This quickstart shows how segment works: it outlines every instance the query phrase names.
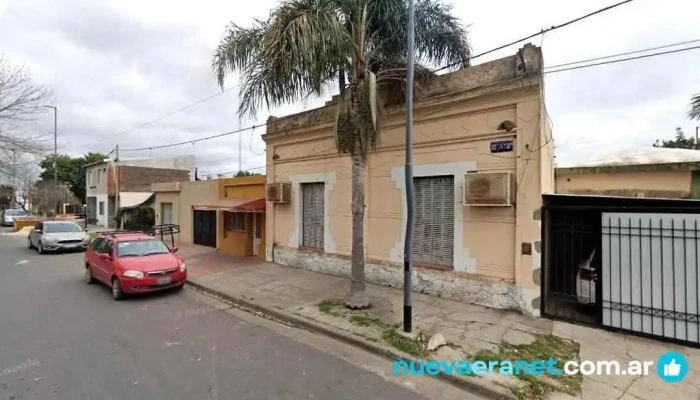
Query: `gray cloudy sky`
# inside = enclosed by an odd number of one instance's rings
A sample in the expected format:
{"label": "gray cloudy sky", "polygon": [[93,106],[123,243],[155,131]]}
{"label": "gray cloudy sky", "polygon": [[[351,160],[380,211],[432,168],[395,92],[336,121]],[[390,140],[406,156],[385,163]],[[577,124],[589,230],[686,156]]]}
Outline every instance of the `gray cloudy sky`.
{"label": "gray cloudy sky", "polygon": [[[115,135],[199,100],[220,92],[210,68],[210,57],[229,21],[248,26],[253,17],[265,17],[277,0],[236,1],[216,0],[183,1],[147,0],[5,0],[0,2],[0,51],[14,63],[23,63],[32,71],[36,80],[53,88],[59,110],[59,144],[61,151],[77,155],[89,151],[109,152],[117,143],[123,148],[149,146],[198,138],[250,125],[256,121],[238,121],[234,111],[237,106],[237,88],[154,123],[119,135]],[[692,133],[700,121],[692,122],[685,117],[690,96],[700,91],[700,50],[548,75],[546,79],[547,107],[552,118],[559,162],[582,159],[591,154],[648,144],[661,137],[671,138],[677,125]],[[700,3],[696,0],[639,0],[550,33],[532,42],[543,46],[546,66],[700,38]],[[614,3],[610,0],[569,1],[553,0],[467,2],[454,0],[456,14],[470,27],[473,49],[478,53]],[[147,152],[127,152],[124,156],[196,154],[201,173],[231,172],[237,169],[238,137],[234,135],[190,145]],[[262,129],[242,133],[243,168],[264,166]],[[284,115],[320,104],[318,100],[273,110],[273,115]],[[516,53],[518,45],[476,60],[475,64]],[[53,118],[48,112],[36,129],[51,130]],[[265,121],[268,113],[261,113],[257,121]],[[229,80],[228,87],[238,84],[237,78]]]}

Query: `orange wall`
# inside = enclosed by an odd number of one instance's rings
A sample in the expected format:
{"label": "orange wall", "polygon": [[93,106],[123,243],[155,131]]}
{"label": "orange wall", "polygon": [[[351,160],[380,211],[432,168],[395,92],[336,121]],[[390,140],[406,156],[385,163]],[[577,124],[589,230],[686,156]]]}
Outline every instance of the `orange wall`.
{"label": "orange wall", "polygon": [[[217,218],[218,240],[218,249],[223,253],[238,256],[253,256],[253,248],[254,244],[253,231],[253,213],[246,213],[246,232],[230,231],[226,230],[225,217],[225,212],[218,212]],[[265,197],[265,188],[266,176],[249,176],[247,177],[238,177],[223,179],[218,179],[218,192],[219,198],[241,198],[256,199]],[[261,242],[258,249],[258,257],[263,260],[265,259],[265,227],[264,214],[263,212],[261,227],[262,231]]]}
{"label": "orange wall", "polygon": [[266,178],[263,174],[259,176],[253,176],[229,178],[217,180],[219,185],[218,192],[219,198],[233,198],[237,197],[242,198],[265,198],[265,188]]}

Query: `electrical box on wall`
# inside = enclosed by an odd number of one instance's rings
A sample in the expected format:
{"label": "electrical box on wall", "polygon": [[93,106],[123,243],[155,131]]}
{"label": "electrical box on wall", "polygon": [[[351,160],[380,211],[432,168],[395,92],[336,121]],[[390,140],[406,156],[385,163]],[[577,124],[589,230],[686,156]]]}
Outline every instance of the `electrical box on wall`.
{"label": "electrical box on wall", "polygon": [[464,191],[463,204],[467,206],[477,207],[512,206],[514,190],[513,185],[512,173],[506,172],[502,173],[470,173],[465,175],[464,180]]}
{"label": "electrical box on wall", "polygon": [[274,203],[282,203],[282,204],[291,202],[291,182],[277,182],[275,183],[268,183],[266,186],[266,197],[267,201]]}

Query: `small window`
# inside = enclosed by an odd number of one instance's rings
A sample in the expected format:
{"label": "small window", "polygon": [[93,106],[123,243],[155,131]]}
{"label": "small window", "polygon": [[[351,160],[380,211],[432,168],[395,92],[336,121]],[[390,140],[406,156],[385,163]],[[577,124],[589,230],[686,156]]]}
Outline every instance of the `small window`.
{"label": "small window", "polygon": [[100,247],[101,247],[104,241],[102,238],[95,238],[90,245],[90,247],[93,251],[98,252],[100,251]]}
{"label": "small window", "polygon": [[245,220],[246,214],[244,213],[231,213],[227,212],[226,215],[227,220],[226,223],[227,230],[232,231],[246,231],[246,226]]}
{"label": "small window", "polygon": [[103,245],[102,245],[100,249],[101,251],[99,252],[104,253],[112,256],[113,250],[112,242],[109,240],[105,240]]}
{"label": "small window", "polygon": [[94,172],[90,171],[88,173],[88,180],[89,186],[93,186],[93,173]]}
{"label": "small window", "polygon": [[99,203],[99,215],[104,215],[104,202],[102,201],[100,202]]}
{"label": "small window", "polygon": [[102,170],[98,170],[97,175],[97,183],[100,184],[101,184],[102,174]]}

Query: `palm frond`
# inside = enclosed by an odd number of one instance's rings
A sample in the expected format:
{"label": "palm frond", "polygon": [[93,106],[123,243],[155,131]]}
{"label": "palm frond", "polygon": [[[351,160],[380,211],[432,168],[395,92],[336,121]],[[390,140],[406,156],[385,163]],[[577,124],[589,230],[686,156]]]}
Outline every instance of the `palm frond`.
{"label": "palm frond", "polygon": [[[462,66],[468,66],[471,53],[466,29],[457,18],[452,15],[452,7],[441,3],[439,0],[417,0],[415,7],[415,45],[416,57],[424,63],[440,66],[451,64],[458,64]],[[371,57],[377,57],[387,59],[405,59],[407,52],[407,41],[408,9],[404,0],[376,0],[371,2],[370,13],[370,25],[373,33],[369,36],[371,53]]]}
{"label": "palm frond", "polygon": [[[377,81],[379,90],[382,94],[384,102],[383,106],[389,106],[401,104],[405,101],[406,87],[407,64],[405,59],[394,60],[374,59],[370,65],[370,69],[377,74]],[[432,78],[436,76],[431,69],[423,65],[416,63],[414,66],[414,87],[417,92],[429,84]]]}
{"label": "palm frond", "polygon": [[253,28],[243,28],[233,23],[227,28],[227,32],[217,48],[212,58],[212,68],[216,75],[219,86],[223,89],[224,81],[227,73],[239,70],[243,70],[254,61],[254,59],[260,52],[262,44],[262,40],[266,26],[265,22],[255,19]]}
{"label": "palm frond", "polygon": [[688,113],[688,117],[691,119],[700,120],[700,93],[694,95],[691,99],[690,105],[690,109]]}
{"label": "palm frond", "polygon": [[321,94],[327,81],[337,75],[338,66],[347,64],[349,39],[342,23],[338,18],[332,0],[287,0],[280,4],[266,22],[256,21],[257,25],[251,29],[231,28],[214,55],[213,66],[220,84],[228,73],[237,71],[242,73],[241,100],[238,114],[254,116],[261,105],[272,107],[299,100],[311,93]]}
{"label": "palm frond", "polygon": [[452,6],[443,4],[435,0],[419,0],[416,6],[415,14],[416,36],[415,40],[417,56],[422,60],[441,66],[445,65],[458,64],[462,67],[468,67],[471,54],[471,48],[468,41],[467,31],[458,18],[452,15]]}

